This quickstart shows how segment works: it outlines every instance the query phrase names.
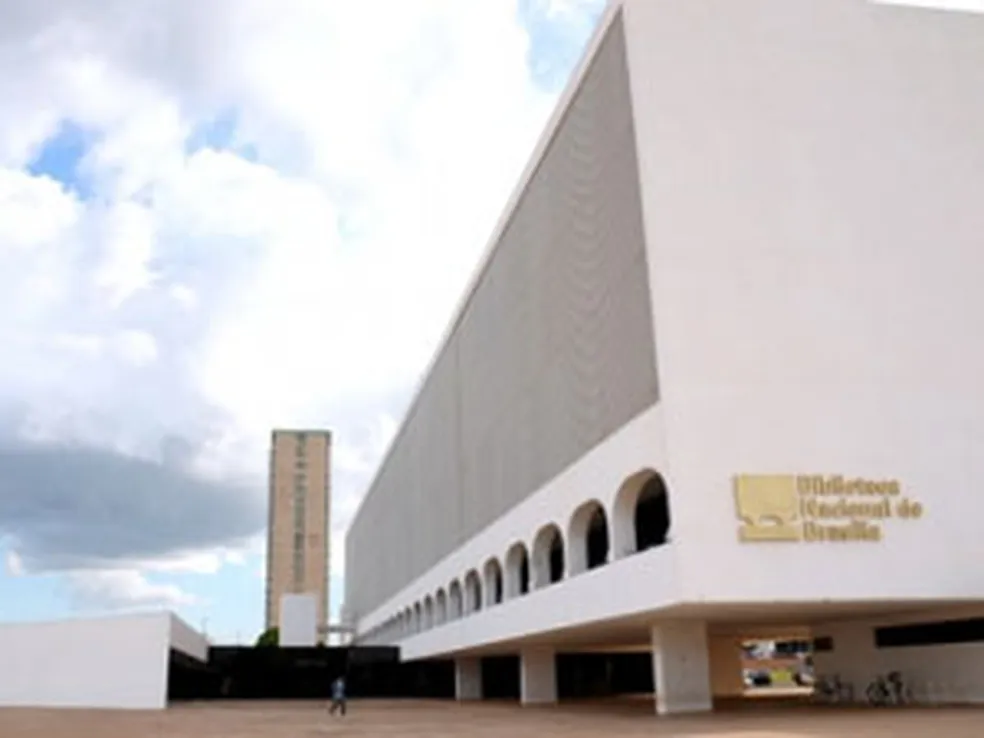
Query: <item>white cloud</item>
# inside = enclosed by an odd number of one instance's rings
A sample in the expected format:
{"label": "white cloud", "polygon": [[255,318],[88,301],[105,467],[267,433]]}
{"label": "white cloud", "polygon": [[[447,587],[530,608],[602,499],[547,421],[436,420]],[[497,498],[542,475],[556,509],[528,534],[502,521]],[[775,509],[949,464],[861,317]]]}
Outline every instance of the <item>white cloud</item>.
{"label": "white cloud", "polygon": [[72,573],[68,575],[70,589],[73,598],[81,609],[128,610],[150,608],[173,609],[195,604],[199,601],[176,585],[154,583],[148,580],[144,574],[136,570],[119,569],[121,570],[91,571]]}
{"label": "white cloud", "polygon": [[[251,478],[262,495],[270,426],[330,426],[336,431],[333,573],[342,573],[342,533],[397,421],[550,110],[551,96],[536,87],[528,70],[529,37],[519,23],[516,0],[368,0],[358,3],[250,0],[176,1],[162,5],[144,0],[54,1],[0,9],[0,60],[16,60],[21,73],[0,78],[0,341],[10,359],[0,364],[0,407],[22,408],[17,432],[35,442],[74,440],[152,458],[167,437],[189,438],[191,468],[207,477]],[[78,594],[113,601],[180,601],[183,593],[149,582],[140,572],[212,572],[238,559],[217,541],[218,549],[120,564],[128,569],[77,577]],[[66,122],[82,132],[89,145],[73,176],[83,182],[78,192],[23,168]],[[558,22],[581,23],[579,2],[568,0]]]}
{"label": "white cloud", "polygon": [[18,577],[23,576],[25,572],[22,560],[15,550],[9,550],[5,552],[4,565],[4,570],[7,575],[11,577]]}
{"label": "white cloud", "polygon": [[247,552],[251,552],[255,549],[255,545],[251,543],[241,549],[225,548],[193,552],[181,553],[155,560],[144,562],[136,562],[136,568],[147,571],[166,573],[214,574],[226,566],[241,566],[245,563]]}
{"label": "white cloud", "polygon": [[136,367],[146,366],[156,360],[158,353],[157,344],[155,338],[145,331],[137,330],[124,330],[117,335],[118,348],[121,358],[127,363]]}

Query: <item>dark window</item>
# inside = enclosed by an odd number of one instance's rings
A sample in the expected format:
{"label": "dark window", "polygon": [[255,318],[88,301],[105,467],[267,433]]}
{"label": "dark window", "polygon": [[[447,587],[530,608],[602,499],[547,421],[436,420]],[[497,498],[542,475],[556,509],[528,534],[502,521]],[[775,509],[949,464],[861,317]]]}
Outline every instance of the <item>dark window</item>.
{"label": "dark window", "polygon": [[876,648],[909,647],[984,642],[984,618],[943,621],[876,628],[874,633]]}
{"label": "dark window", "polygon": [[821,636],[813,639],[813,651],[818,653],[825,652],[830,652],[834,650],[834,642],[832,637],[826,636]]}

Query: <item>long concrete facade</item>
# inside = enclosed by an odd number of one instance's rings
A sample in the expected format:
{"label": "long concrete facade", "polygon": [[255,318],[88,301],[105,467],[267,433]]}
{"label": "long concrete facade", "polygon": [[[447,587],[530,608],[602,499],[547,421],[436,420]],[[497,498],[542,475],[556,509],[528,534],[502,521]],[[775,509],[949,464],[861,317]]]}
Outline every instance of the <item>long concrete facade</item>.
{"label": "long concrete facade", "polygon": [[[477,658],[519,653],[523,702],[556,700],[555,654],[572,649],[645,648],[651,652],[658,713],[710,710],[715,697],[739,692],[737,647],[744,635],[797,628],[828,643],[816,662],[862,687],[885,668],[911,669],[922,699],[984,701],[984,673],[973,666],[971,641],[984,642],[984,581],[977,566],[984,501],[974,493],[984,479],[984,293],[978,285],[984,261],[984,16],[850,0],[623,0],[611,2],[531,162],[452,328],[347,537],[346,606],[362,643],[399,643],[404,659],[457,658],[462,696],[481,695]],[[954,680],[943,663],[963,663]]]}

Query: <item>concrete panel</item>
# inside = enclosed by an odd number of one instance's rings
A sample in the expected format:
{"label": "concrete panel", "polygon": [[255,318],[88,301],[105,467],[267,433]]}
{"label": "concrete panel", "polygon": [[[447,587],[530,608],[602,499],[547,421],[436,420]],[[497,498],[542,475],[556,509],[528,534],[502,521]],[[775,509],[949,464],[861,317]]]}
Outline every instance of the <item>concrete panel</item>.
{"label": "concrete panel", "polygon": [[[624,1],[657,335],[660,341],[660,376],[675,487],[674,519],[691,600],[726,602],[980,597],[979,574],[965,562],[980,559],[984,473],[984,297],[979,276],[984,270],[984,207],[984,15],[878,5],[860,0],[704,0]],[[832,474],[900,482],[901,495],[925,505],[919,521],[886,520],[880,542],[742,544],[738,537],[731,479],[742,474]]]}
{"label": "concrete panel", "polygon": [[[635,138],[621,22],[613,23],[533,168],[515,204],[505,216],[493,250],[420,391],[347,536],[346,602],[362,617],[531,494],[659,398],[635,148]],[[386,543],[387,556],[377,555],[381,541]]]}
{"label": "concrete panel", "polygon": [[170,647],[204,663],[208,658],[209,643],[206,637],[194,630],[186,623],[171,613],[170,618]]}
{"label": "concrete panel", "polygon": [[0,706],[130,709],[160,709],[166,706],[168,665],[171,618],[167,612],[136,616],[40,623],[0,625]]}
{"label": "concrete panel", "polygon": [[312,647],[316,645],[318,634],[318,595],[312,594],[292,594],[281,596],[280,605],[279,642],[282,647]]}

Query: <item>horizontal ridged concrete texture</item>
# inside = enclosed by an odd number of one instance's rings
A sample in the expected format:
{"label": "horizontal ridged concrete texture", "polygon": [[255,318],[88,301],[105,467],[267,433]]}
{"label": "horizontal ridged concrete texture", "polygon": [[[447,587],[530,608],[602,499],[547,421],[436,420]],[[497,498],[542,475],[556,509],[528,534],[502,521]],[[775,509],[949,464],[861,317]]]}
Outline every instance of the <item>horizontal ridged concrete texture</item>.
{"label": "horizontal ridged concrete texture", "polygon": [[434,366],[347,536],[346,605],[354,617],[366,616],[478,532],[546,483],[659,398],[634,132],[622,20],[614,20],[548,148],[526,188],[460,321]]}

